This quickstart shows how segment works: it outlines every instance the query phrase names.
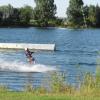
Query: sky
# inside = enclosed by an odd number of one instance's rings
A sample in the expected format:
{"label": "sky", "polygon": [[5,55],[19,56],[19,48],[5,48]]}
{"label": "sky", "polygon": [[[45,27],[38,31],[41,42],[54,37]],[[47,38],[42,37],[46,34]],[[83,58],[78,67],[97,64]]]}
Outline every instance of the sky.
{"label": "sky", "polygon": [[[0,0],[0,6],[3,5],[11,4],[12,6],[17,7],[21,7],[25,5],[29,5],[33,7],[34,9],[35,5],[34,0]],[[61,17],[66,17],[66,10],[69,4],[69,0],[55,0],[55,4],[57,5],[57,12],[56,16]],[[94,5],[99,4],[100,6],[100,0],[83,0],[85,6],[86,5],[91,5],[89,4]]]}

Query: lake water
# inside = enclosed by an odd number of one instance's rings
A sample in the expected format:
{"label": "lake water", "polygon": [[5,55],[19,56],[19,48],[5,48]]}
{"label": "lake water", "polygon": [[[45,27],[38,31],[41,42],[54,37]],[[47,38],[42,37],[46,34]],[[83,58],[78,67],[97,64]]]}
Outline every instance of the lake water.
{"label": "lake water", "polygon": [[84,73],[89,72],[93,74],[95,74],[96,68],[100,63],[99,64],[100,54],[100,29],[76,29],[70,30],[72,29],[54,28],[0,28],[0,42],[7,43],[55,43],[56,45],[56,50],[54,51],[36,51],[34,55],[37,64],[35,65],[30,65],[27,63],[25,55],[23,50],[0,50],[0,84],[7,85],[10,89],[17,90],[22,90],[26,83],[30,81],[33,85],[34,86],[36,87],[40,85],[42,80],[47,76],[49,72],[53,72],[55,70],[66,73],[67,77],[67,80],[69,84],[74,84],[77,82],[75,78],[75,76],[79,75],[79,73]]}

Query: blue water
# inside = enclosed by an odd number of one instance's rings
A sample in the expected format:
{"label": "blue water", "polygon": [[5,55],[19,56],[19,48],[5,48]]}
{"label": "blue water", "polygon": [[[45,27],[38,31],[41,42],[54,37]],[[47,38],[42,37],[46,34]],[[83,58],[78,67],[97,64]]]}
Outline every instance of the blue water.
{"label": "blue water", "polygon": [[[7,43],[55,43],[56,45],[56,50],[54,51],[35,51],[34,57],[35,57],[37,64],[40,64],[40,66],[36,66],[38,71],[45,70],[46,67],[50,72],[49,68],[53,68],[57,69],[57,71],[65,72],[69,77],[67,77],[68,82],[71,83],[76,83],[75,76],[79,75],[80,72],[84,73],[89,72],[95,75],[96,67],[99,66],[100,52],[100,29],[73,29],[53,28],[36,28],[30,27],[32,28],[0,28],[0,42]],[[37,73],[31,72],[31,74],[29,69],[30,69],[27,65],[27,63],[25,55],[23,49],[22,51],[18,50],[0,50],[0,83],[6,85],[10,88],[16,90],[21,90],[30,79],[33,86],[38,86],[40,85],[42,80],[44,79],[45,81],[45,75],[46,77],[48,72],[46,73],[39,72]],[[23,67],[23,65],[25,69],[26,67],[26,71],[22,69],[21,70],[19,69]],[[17,68],[17,73],[16,71]]]}

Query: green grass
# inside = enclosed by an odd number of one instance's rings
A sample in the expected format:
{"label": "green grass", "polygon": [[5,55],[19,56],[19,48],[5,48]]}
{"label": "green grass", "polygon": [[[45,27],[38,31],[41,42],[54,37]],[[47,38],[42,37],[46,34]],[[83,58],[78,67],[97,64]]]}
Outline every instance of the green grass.
{"label": "green grass", "polygon": [[50,86],[51,90],[49,91],[45,88],[42,86],[39,88],[34,89],[31,85],[31,84],[26,85],[25,90],[26,91],[20,92],[9,91],[6,86],[0,86],[0,100],[100,100],[100,66],[97,70],[95,78],[94,77],[91,73],[87,73],[84,75],[84,79],[82,83],[80,88],[76,88],[67,84],[64,83],[64,80],[65,76],[63,75],[59,76],[59,73],[54,73],[50,76],[52,77],[50,82]]}
{"label": "green grass", "polygon": [[47,96],[47,94],[43,95],[37,95],[32,93],[26,92],[4,92],[0,93],[0,100],[100,100],[100,97],[88,96],[68,96],[64,94],[65,95],[58,94],[54,95],[50,94],[52,95],[48,94]]}

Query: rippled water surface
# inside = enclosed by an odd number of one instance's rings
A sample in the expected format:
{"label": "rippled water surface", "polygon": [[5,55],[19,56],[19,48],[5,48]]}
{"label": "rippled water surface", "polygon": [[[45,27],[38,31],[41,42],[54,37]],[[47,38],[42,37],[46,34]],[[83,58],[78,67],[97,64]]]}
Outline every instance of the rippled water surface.
{"label": "rippled water surface", "polygon": [[22,51],[18,50],[0,50],[0,84],[4,84],[8,86],[10,88],[15,90],[19,90],[23,88],[28,81],[31,80],[32,84],[35,86],[39,86],[39,85],[44,78],[46,76],[47,76],[48,71],[51,72],[56,70],[59,71],[64,71],[68,76],[72,76],[67,78],[69,83],[75,83],[75,79],[74,76],[77,76],[79,72],[84,72],[82,73],[88,72],[92,72],[90,73],[95,74],[96,68],[99,64],[100,54],[100,30],[98,29],[85,29],[81,30],[73,29],[74,30],[69,29],[51,28],[0,28],[0,42],[7,43],[55,43],[56,45],[56,50],[54,51],[36,51],[34,55],[37,64],[35,65],[30,65],[27,63],[25,55],[23,49]]}

